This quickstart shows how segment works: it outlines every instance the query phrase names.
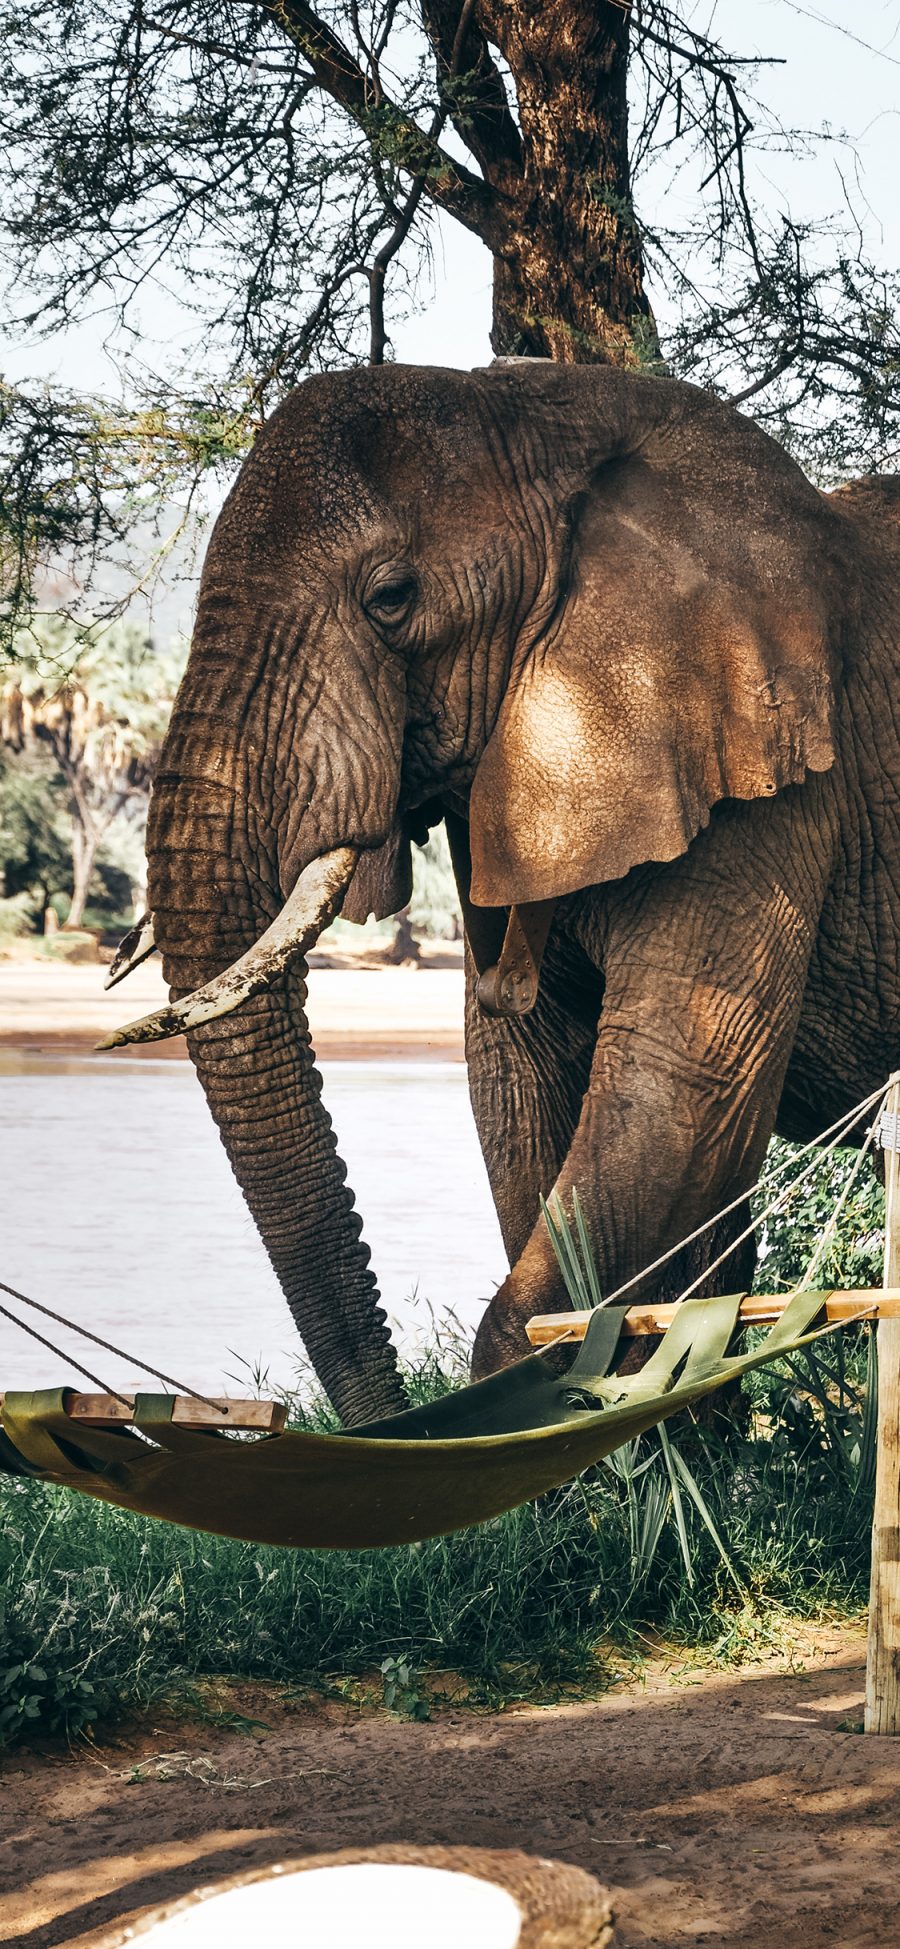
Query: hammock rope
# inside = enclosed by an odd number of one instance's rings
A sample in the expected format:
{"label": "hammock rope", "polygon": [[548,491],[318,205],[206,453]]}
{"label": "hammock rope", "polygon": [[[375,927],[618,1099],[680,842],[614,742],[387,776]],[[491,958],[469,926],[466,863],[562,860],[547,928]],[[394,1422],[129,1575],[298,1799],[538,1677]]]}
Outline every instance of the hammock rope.
{"label": "hammock rope", "polygon": [[822,1263],[826,1252],[836,1233],[838,1221],[860,1172],[863,1163],[870,1152],[879,1132],[888,1090],[886,1089],[877,1115],[873,1119],[863,1142],[858,1149],[856,1158],[822,1231],[817,1239],[804,1273],[791,1290],[789,1297],[793,1297],[796,1292],[812,1285]]}
{"label": "hammock rope", "polygon": [[[850,1111],[805,1145],[800,1151],[761,1177],[751,1186],[608,1295],[603,1303],[611,1304],[664,1266],[687,1246],[701,1237],[760,1191],[767,1191],[776,1178],[814,1151],[818,1153],[787,1189],[787,1198],[791,1197],[814,1171],[825,1157],[833,1152],[873,1105],[882,1105],[895,1078],[892,1076],[885,1085],[863,1099]],[[768,1218],[785,1207],[780,1193],[740,1238],[730,1245],[725,1257],[753,1230],[757,1229]],[[708,1266],[701,1277],[706,1278],[713,1268]],[[822,1149],[826,1138],[834,1139]]]}
{"label": "hammock rope", "polygon": [[[770,1216],[781,1214],[821,1159],[829,1155],[840,1145],[841,1137],[836,1137],[813,1163],[795,1180],[762,1212],[758,1214],[738,1237],[677,1296],[680,1301],[692,1296],[707,1279],[726,1262],[736,1248],[762,1226]],[[881,1108],[875,1118],[860,1149],[849,1182],[853,1182],[863,1160],[868,1152],[879,1126]],[[835,1223],[850,1184],[842,1192],[832,1217]],[[881,1093],[880,1108],[886,1099],[889,1084]],[[808,1284],[808,1278],[804,1274],[803,1287]]]}
{"label": "hammock rope", "polygon": [[[177,1393],[189,1395],[211,1407],[220,1408],[222,1404],[133,1355],[91,1331],[81,1324],[31,1298],[0,1280],[0,1291],[49,1318],[155,1378],[174,1388]],[[0,1304],[0,1312],[25,1332],[55,1353],[63,1362],[68,1361],[84,1375],[95,1382],[103,1391],[124,1402],[126,1397],[108,1387],[71,1355],[58,1348],[24,1320],[18,1318]]]}
{"label": "hammock rope", "polygon": [[[105,1392],[124,1403],[126,1398],[107,1386],[101,1379],[79,1361],[74,1355],[66,1353],[27,1322],[17,1317],[6,1307],[0,1304],[0,1314],[50,1351],[63,1361],[67,1361],[85,1377]],[[0,1281],[0,1288],[5,1291],[10,1290]]]}

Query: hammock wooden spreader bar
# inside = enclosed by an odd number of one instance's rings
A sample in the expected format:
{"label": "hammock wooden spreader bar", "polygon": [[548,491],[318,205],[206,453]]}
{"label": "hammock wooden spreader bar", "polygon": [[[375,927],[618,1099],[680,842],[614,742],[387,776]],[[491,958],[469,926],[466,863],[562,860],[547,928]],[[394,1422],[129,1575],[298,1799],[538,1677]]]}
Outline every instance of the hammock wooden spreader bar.
{"label": "hammock wooden spreader bar", "polygon": [[[54,1483],[143,1514],[240,1539],[296,1547],[359,1548],[418,1541],[486,1520],[565,1483],[625,1443],[742,1374],[798,1348],[824,1319],[830,1296],[816,1289],[791,1296],[759,1347],[741,1355],[731,1350],[748,1294],[684,1300],[646,1365],[635,1374],[619,1375],[615,1365],[628,1339],[626,1306],[600,1307],[587,1316],[568,1315],[586,1327],[569,1372],[556,1376],[540,1351],[488,1379],[380,1423],[335,1436],[289,1430],[232,1442],[215,1421],[199,1424],[199,1403],[190,1403],[190,1426],[175,1409],[176,1396],[139,1394],[108,1422],[70,1411],[80,1397],[67,1388],[33,1394],[6,1392],[0,1408],[0,1469]],[[861,1312],[870,1317],[883,1295],[866,1294]]]}
{"label": "hammock wooden spreader bar", "polygon": [[[835,1290],[822,1294],[824,1321],[836,1324],[847,1324],[863,1320],[900,1319],[900,1287]],[[584,1340],[591,1313],[566,1311],[559,1313],[533,1316],[527,1323],[526,1332],[530,1344],[536,1347]],[[630,1307],[623,1323],[623,1333],[629,1337],[664,1334],[676,1318],[679,1302]],[[753,1294],[741,1300],[739,1318],[740,1327],[774,1322],[781,1317],[789,1300],[786,1294]]]}
{"label": "hammock wooden spreader bar", "polygon": [[[281,1433],[288,1414],[284,1403],[264,1398],[208,1400],[198,1396],[176,1395],[172,1397],[171,1423],[178,1427],[239,1432]],[[881,1319],[900,1319],[900,1288],[836,1290],[822,1294],[822,1320],[828,1323],[842,1324]],[[139,1390],[132,1389],[123,1395],[67,1392],[64,1407],[70,1420],[86,1427],[130,1426],[135,1424],[135,1403]],[[592,1314],[572,1311],[534,1316],[526,1325],[527,1340],[536,1348],[584,1340]],[[672,1324],[678,1311],[678,1302],[629,1307],[622,1320],[621,1333],[624,1338],[664,1334]],[[741,1299],[737,1323],[740,1328],[771,1323],[782,1317],[788,1296],[755,1294]],[[0,1416],[6,1397],[0,1392]]]}
{"label": "hammock wooden spreader bar", "polygon": [[[219,1429],[237,1432],[278,1433],[284,1428],[287,1415],[285,1403],[258,1398],[244,1399],[222,1399],[217,1403],[197,1396],[175,1395],[172,1399],[171,1421],[175,1426],[200,1429]],[[65,1410],[70,1420],[86,1427],[110,1427],[134,1425],[136,1392],[119,1395],[66,1391]],[[0,1418],[6,1396],[0,1392]]]}

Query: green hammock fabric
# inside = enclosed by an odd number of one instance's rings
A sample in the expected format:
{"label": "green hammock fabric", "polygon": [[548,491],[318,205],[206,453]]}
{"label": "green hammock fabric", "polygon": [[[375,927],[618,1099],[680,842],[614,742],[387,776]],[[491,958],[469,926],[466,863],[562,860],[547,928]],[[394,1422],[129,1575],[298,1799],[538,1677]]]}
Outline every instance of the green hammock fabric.
{"label": "green hammock fabric", "polygon": [[2,1410],[0,1469],[46,1480],[149,1516],[239,1539],[297,1547],[358,1548],[417,1541],[489,1519],[566,1482],[623,1444],[741,1374],[801,1345],[828,1295],[810,1291],[797,1293],[759,1347],[748,1355],[729,1354],[743,1294],[685,1301],[646,1366],[621,1378],[613,1370],[626,1308],[595,1310],[575,1360],[563,1377],[553,1377],[541,1353],[420,1409],[342,1435],[287,1432],[250,1441],[172,1426],[169,1396],[138,1396],[134,1424],[155,1446],[127,1430],[86,1429],[65,1415],[66,1390],[6,1394]]}

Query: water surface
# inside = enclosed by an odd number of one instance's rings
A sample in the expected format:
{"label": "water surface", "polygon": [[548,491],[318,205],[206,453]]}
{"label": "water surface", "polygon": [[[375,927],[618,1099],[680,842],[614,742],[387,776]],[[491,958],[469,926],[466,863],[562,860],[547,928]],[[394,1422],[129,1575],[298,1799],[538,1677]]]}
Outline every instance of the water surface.
{"label": "water surface", "polygon": [[[290,1384],[301,1350],[282,1296],[232,1174],[193,1070],[188,1063],[84,1056],[51,1057],[0,1050],[0,1156],[3,1214],[0,1278],[125,1347],[132,1360],[118,1361],[53,1324],[34,1319],[41,1331],[83,1360],[105,1384],[120,1385],[139,1376],[134,1358],[157,1360],[169,1373],[193,1386],[218,1388],[229,1375],[246,1387],[251,1371],[268,1371],[272,1384]],[[384,1301],[405,1346],[430,1327],[429,1305],[442,1320],[452,1309],[471,1327],[507,1268],[469,1104],[464,1066],[455,1063],[322,1063],[326,1098],[359,1203]],[[0,1386],[30,1388],[80,1380],[77,1371],[0,1318]]]}

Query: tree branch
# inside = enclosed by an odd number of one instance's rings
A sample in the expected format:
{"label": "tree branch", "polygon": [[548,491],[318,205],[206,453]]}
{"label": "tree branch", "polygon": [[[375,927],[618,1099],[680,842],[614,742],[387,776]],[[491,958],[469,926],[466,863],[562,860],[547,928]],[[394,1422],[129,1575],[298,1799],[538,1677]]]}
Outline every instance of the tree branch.
{"label": "tree branch", "polygon": [[738,407],[757,395],[790,369],[797,359],[801,348],[798,343],[784,354],[756,380],[742,389],[728,396],[730,405]]}
{"label": "tree branch", "polygon": [[369,79],[347,48],[303,0],[261,0],[262,11],[301,49],[319,84],[353,119],[371,140],[389,141],[393,162],[414,177],[423,176],[425,189],[433,201],[488,243],[496,228],[496,192],[487,183],[455,161],[402,110],[383,97],[377,102]]}
{"label": "tree branch", "polygon": [[[521,167],[522,149],[520,133],[509,105],[503,79],[492,58],[486,37],[471,8],[461,8],[457,0],[422,0],[423,21],[437,58],[439,87],[450,94],[450,116],[459,135],[473,154],[489,180]],[[464,90],[446,85],[463,77]]]}
{"label": "tree branch", "polygon": [[[384,300],[387,270],[391,261],[405,241],[413,224],[426,183],[425,174],[419,174],[414,180],[403,208],[397,212],[394,227],[376,254],[368,273],[370,298],[370,364],[383,364],[387,341],[384,312]],[[447,78],[451,83],[457,76],[462,49],[475,0],[464,0],[452,46]],[[431,141],[437,142],[450,112],[449,101],[443,100],[435,111],[430,131]]]}
{"label": "tree branch", "polygon": [[148,14],[142,24],[162,38],[207,55],[217,55],[228,61],[260,73],[270,73],[280,76],[290,75],[290,69],[260,61],[256,55],[210,37],[198,37],[169,27]]}

